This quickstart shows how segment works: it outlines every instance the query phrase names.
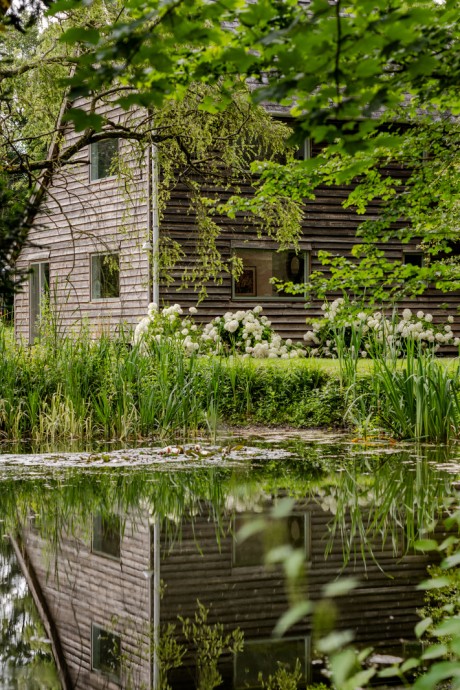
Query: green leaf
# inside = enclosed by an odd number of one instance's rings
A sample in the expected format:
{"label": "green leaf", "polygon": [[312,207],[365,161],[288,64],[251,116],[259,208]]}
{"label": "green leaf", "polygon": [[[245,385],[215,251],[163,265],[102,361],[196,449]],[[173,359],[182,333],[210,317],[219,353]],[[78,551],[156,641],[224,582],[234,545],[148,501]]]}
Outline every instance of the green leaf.
{"label": "green leaf", "polygon": [[441,566],[443,569],[447,569],[456,567],[456,566],[460,565],[460,552],[458,552],[448,557],[442,561]]}
{"label": "green leaf", "polygon": [[317,645],[319,650],[323,653],[328,654],[335,652],[351,642],[354,636],[351,631],[343,631],[333,632],[318,641]]}
{"label": "green leaf", "polygon": [[278,519],[290,516],[295,504],[295,500],[291,498],[283,498],[275,504],[271,511],[271,515],[275,518]]}
{"label": "green leaf", "polygon": [[262,532],[267,526],[267,522],[263,518],[259,518],[249,522],[241,527],[238,531],[236,536],[236,540],[238,543],[242,543],[249,538],[253,536]]}
{"label": "green leaf", "polygon": [[359,586],[359,579],[352,577],[347,577],[345,578],[341,578],[335,581],[326,584],[323,589],[323,593],[325,597],[334,597],[343,595],[348,593]]}
{"label": "green leaf", "polygon": [[443,644],[436,644],[429,647],[422,655],[422,659],[427,660],[435,659],[444,656],[448,651],[447,645]]}
{"label": "green leaf", "polygon": [[416,658],[408,658],[400,667],[400,669],[401,673],[405,673],[408,671],[418,667],[420,665],[420,661]]}
{"label": "green leaf", "polygon": [[447,635],[455,635],[460,636],[460,617],[456,617],[444,621],[438,626],[434,629],[433,634],[439,637]]}
{"label": "green leaf", "polygon": [[421,583],[417,587],[417,589],[422,590],[430,590],[443,588],[448,586],[452,583],[448,577],[437,577],[430,580],[427,580]]}
{"label": "green leaf", "polygon": [[279,637],[283,635],[294,625],[312,612],[313,606],[311,602],[307,601],[302,601],[289,608],[278,621],[274,629],[274,636]]}
{"label": "green leaf", "polygon": [[61,36],[59,40],[64,43],[71,45],[78,43],[88,43],[92,45],[97,45],[100,39],[100,32],[96,29],[75,27],[69,29]]}
{"label": "green leaf", "polygon": [[436,540],[430,539],[423,539],[416,541],[414,546],[417,550],[424,551],[431,551],[438,550],[438,544]]}
{"label": "green leaf", "polygon": [[330,664],[334,686],[340,688],[343,686],[355,667],[356,663],[356,657],[354,651],[350,649],[347,649],[340,653],[333,656],[330,660]]}
{"label": "green leaf", "polygon": [[101,131],[104,121],[103,117],[94,113],[89,113],[77,108],[71,108],[66,113],[64,117],[64,121],[72,121],[76,132],[83,131],[87,129],[93,129],[96,131]]}
{"label": "green leaf", "polygon": [[428,628],[432,625],[433,621],[431,617],[428,617],[416,624],[415,629],[415,633],[417,638],[420,638],[426,632]]}

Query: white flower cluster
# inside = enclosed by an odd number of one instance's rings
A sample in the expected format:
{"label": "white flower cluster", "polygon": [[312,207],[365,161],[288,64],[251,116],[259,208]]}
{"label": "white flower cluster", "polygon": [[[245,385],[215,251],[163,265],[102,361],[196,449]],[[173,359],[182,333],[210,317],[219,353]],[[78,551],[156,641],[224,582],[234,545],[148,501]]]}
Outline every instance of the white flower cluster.
{"label": "white flower cluster", "polygon": [[371,352],[391,349],[394,353],[402,355],[407,347],[409,341],[418,342],[420,346],[438,351],[442,345],[460,345],[460,339],[454,337],[451,324],[455,321],[450,315],[446,324],[433,325],[433,315],[419,310],[414,314],[410,308],[404,309],[400,317],[395,312],[389,318],[379,310],[368,315],[364,312],[353,313],[346,302],[340,298],[329,304],[323,304],[324,319],[314,322],[311,330],[306,332],[304,337],[309,353],[313,356],[337,357],[337,338],[342,337],[351,346],[352,334],[354,343],[358,343],[360,356],[365,357]]}
{"label": "white flower cluster", "polygon": [[[182,343],[187,353],[210,354],[238,354],[244,357],[265,358],[279,358],[286,359],[305,356],[306,351],[298,345],[294,345],[290,339],[284,340],[272,329],[270,321],[266,317],[261,315],[262,308],[259,304],[251,310],[244,311],[228,312],[221,317],[216,317],[203,328],[194,323],[190,316],[183,317],[183,309],[177,304],[159,310],[157,305],[153,303],[148,307],[148,315],[141,320],[136,327],[134,337],[136,344],[144,339],[154,339],[158,342],[168,339]],[[194,316],[198,310],[192,306],[188,312]]]}
{"label": "white flower cluster", "polygon": [[216,353],[225,352],[229,354],[235,353],[240,354],[244,357],[265,358],[280,358],[287,359],[305,355],[305,351],[301,348],[293,345],[292,340],[288,339],[284,341],[271,327],[271,323],[265,316],[261,316],[262,307],[258,304],[254,309],[245,311],[228,312],[221,317],[217,317],[203,329],[203,337],[214,344]]}
{"label": "white flower cluster", "polygon": [[[190,317],[181,318],[184,312],[178,303],[160,310],[157,304],[152,303],[148,305],[147,315],[136,326],[134,334],[134,342],[138,343],[147,338],[154,339],[159,343],[166,340],[180,342],[188,354],[192,354],[200,349],[200,345],[199,341],[201,334],[199,328]],[[196,314],[197,310],[194,306],[189,309],[189,314]]]}

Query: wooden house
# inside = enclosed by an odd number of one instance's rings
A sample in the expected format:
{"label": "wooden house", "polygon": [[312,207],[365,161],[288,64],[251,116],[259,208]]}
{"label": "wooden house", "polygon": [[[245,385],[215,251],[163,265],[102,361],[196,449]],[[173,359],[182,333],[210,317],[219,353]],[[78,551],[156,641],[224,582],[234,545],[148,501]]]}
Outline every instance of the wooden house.
{"label": "wooden house", "polygon": [[[363,563],[360,556],[343,567],[343,544],[338,534],[331,540],[327,525],[333,517],[322,504],[307,498],[296,503],[289,517],[271,519],[270,529],[243,542],[237,538],[241,524],[262,515],[243,508],[227,508],[219,522],[211,505],[202,502],[200,514],[189,517],[173,516],[159,524],[145,506],[127,515],[89,515],[87,523],[71,534],[64,531],[54,548],[40,536],[39,525],[30,524],[14,542],[15,550],[39,608],[60,669],[64,690],[148,690],[157,687],[160,661],[151,642],[164,635],[168,623],[175,627],[178,643],[185,643],[178,616],[194,618],[198,600],[208,608],[208,624],[222,623],[225,634],[240,627],[244,634],[244,649],[234,657],[223,654],[218,667],[227,689],[258,687],[257,672],[274,673],[277,660],[293,666],[298,658],[305,679],[320,680],[315,673],[311,617],[300,620],[282,640],[272,637],[274,627],[289,605],[283,567],[264,565],[265,550],[287,542],[305,553],[305,573],[298,590],[313,601],[324,598],[324,586],[338,578],[352,575],[358,579],[358,587],[336,599],[323,600],[324,619],[337,630],[353,630],[356,645],[389,652],[405,638],[411,640],[424,594],[415,587],[426,575],[427,555],[394,553],[391,539],[374,543],[374,557]],[[189,649],[180,668],[168,676],[174,690],[196,687],[195,659]],[[272,501],[269,496],[262,507],[268,517]],[[329,541],[328,556],[324,554]]]}
{"label": "wooden house", "polygon": [[[178,302],[184,309],[197,304],[197,293],[192,286],[184,287],[181,280],[184,269],[196,264],[196,219],[189,211],[188,189],[179,183],[173,188],[160,219],[156,200],[158,183],[153,160],[156,151],[149,149],[140,158],[126,141],[108,138],[79,151],[70,162],[57,171],[47,189],[30,235],[30,243],[22,252],[17,268],[30,270],[30,279],[15,299],[15,331],[18,338],[32,343],[37,337],[37,321],[48,293],[58,323],[62,330],[80,329],[85,322],[94,334],[123,324],[135,325],[145,314],[149,303],[170,304]],[[320,268],[318,253],[321,249],[347,255],[356,241],[356,228],[363,218],[341,204],[348,194],[347,188],[325,186],[319,189],[315,199],[306,202],[299,251],[280,251],[275,241],[258,237],[258,228],[241,219],[217,218],[221,231],[217,244],[222,256],[227,259],[233,254],[243,260],[244,272],[237,281],[225,273],[221,283],[207,285],[207,297],[199,306],[198,319],[205,322],[228,311],[246,309],[261,303],[265,314],[283,337],[301,339],[306,329],[305,318],[321,316],[320,302],[313,301],[306,310],[304,297],[278,293],[270,282],[272,277],[304,283],[311,272]],[[186,256],[172,271],[172,283],[160,284],[151,251],[161,236],[178,241]],[[402,245],[392,242],[385,247],[389,257],[418,265],[423,259],[416,246]],[[416,307],[428,310],[436,316],[445,316],[445,296],[429,290],[417,302]],[[105,105],[113,123],[123,123],[128,115],[120,109]],[[117,155],[129,173],[124,181],[114,174],[114,161]],[[64,133],[64,148],[72,146],[78,136],[70,127]],[[313,157],[318,150],[307,141],[300,155]],[[376,217],[379,211],[378,202],[369,206],[367,217]],[[454,306],[459,303],[459,295],[449,295],[449,303]],[[241,193],[251,194],[247,185]]]}

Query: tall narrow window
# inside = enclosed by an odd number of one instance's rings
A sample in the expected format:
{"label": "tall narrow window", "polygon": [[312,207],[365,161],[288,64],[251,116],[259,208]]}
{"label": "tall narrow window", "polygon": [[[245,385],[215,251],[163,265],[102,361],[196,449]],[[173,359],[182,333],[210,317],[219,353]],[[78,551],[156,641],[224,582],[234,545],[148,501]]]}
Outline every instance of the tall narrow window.
{"label": "tall narrow window", "polygon": [[306,283],[308,276],[308,265],[309,253],[305,251],[285,251],[279,252],[263,249],[239,248],[235,250],[235,255],[243,262],[243,272],[233,283],[233,299],[245,300],[250,299],[305,299],[304,293],[296,295],[289,294],[277,288],[271,281],[274,277],[283,282],[291,282],[296,285],[302,285]]}
{"label": "tall narrow window", "polygon": [[90,153],[90,177],[91,181],[102,179],[111,176],[115,174],[116,160],[118,153],[118,139],[108,139],[91,144]]}
{"label": "tall narrow window", "polygon": [[30,313],[29,342],[32,343],[39,337],[39,323],[45,298],[49,293],[49,284],[50,274],[49,263],[48,262],[36,263],[31,265],[31,270],[29,286],[29,311]]}
{"label": "tall narrow window", "polygon": [[115,681],[120,680],[121,674],[121,640],[119,635],[108,631],[93,623],[92,628],[92,666],[93,670],[98,671]]}
{"label": "tall narrow window", "polygon": [[120,293],[119,280],[119,256],[116,252],[112,254],[98,254],[91,256],[91,300],[118,298]]}

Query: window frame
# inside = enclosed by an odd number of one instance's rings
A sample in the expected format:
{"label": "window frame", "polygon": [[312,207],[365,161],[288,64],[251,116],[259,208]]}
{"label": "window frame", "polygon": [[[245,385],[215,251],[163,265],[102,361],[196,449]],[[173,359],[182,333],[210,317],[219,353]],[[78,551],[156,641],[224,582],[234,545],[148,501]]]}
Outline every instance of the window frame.
{"label": "window frame", "polygon": [[121,516],[117,513],[113,513],[110,517],[117,517],[119,521],[118,545],[119,555],[115,556],[104,551],[97,549],[94,545],[95,523],[98,518],[102,522],[103,518],[101,513],[93,513],[92,517],[91,540],[91,553],[97,556],[119,563],[121,562],[122,531],[121,520]]}
{"label": "window frame", "polygon": [[[403,265],[410,265],[415,266],[419,268],[423,268],[426,262],[426,258],[424,252],[420,250],[412,249],[406,250],[402,249],[402,261]],[[421,265],[416,264],[412,264],[409,260],[409,263],[406,259],[412,256],[421,256]]]}
{"label": "window frame", "polygon": [[[121,287],[120,252],[118,249],[113,251],[102,251],[89,254],[89,296],[90,302],[95,302],[97,303],[111,301],[119,301],[121,298]],[[97,257],[103,257],[106,256],[117,256],[118,260],[118,295],[111,297],[93,297],[93,260]]]}
{"label": "window frame", "polygon": [[[45,295],[50,293],[51,272],[50,261],[48,259],[43,261],[30,261],[29,266],[30,273],[28,294],[29,302],[29,343],[32,344],[38,340],[39,336],[36,326],[37,322],[40,317],[41,313],[42,300]],[[38,269],[38,288],[37,303],[38,307],[34,322],[33,323],[32,306],[33,296],[32,274],[36,266]],[[48,267],[47,271],[48,278],[46,282],[46,266]]]}
{"label": "window frame", "polygon": [[[243,572],[248,572],[256,570],[265,569],[265,563],[249,564],[239,564],[236,562],[237,536],[238,529],[236,523],[237,518],[253,518],[254,514],[249,512],[245,512],[233,516],[231,526],[232,539],[231,560],[231,567],[232,571]],[[285,518],[277,518],[273,521],[287,519],[291,517],[301,518],[303,522],[304,533],[303,538],[303,547],[305,559],[305,566],[311,565],[312,552],[311,535],[311,526],[312,528],[311,514],[309,510],[302,511],[295,510]],[[253,535],[255,537],[265,534],[264,532]]]}
{"label": "window frame", "polygon": [[249,690],[261,687],[258,685],[246,685],[244,686],[236,684],[237,678],[237,672],[238,656],[241,656],[248,647],[255,647],[265,645],[274,646],[279,643],[300,642],[304,643],[304,654],[302,666],[302,682],[306,682],[307,686],[311,681],[311,635],[307,634],[294,635],[284,636],[280,638],[267,638],[245,639],[245,648],[242,653],[235,653],[233,660],[233,686],[236,690],[240,690],[244,687]]}
{"label": "window frame", "polygon": [[[305,290],[303,294],[297,295],[283,295],[261,296],[240,295],[236,294],[236,283],[235,278],[231,275],[231,300],[238,302],[250,301],[253,302],[305,302],[307,296]],[[232,242],[231,247],[231,255],[238,257],[238,250],[254,250],[275,253],[294,252],[294,249],[283,250],[280,252],[275,248],[259,243]],[[311,271],[311,245],[301,242],[297,256],[303,255],[304,259],[304,284],[307,284]]]}
{"label": "window frame", "polygon": [[[122,643],[121,634],[109,630],[102,625],[91,620],[91,671],[121,686],[122,678]],[[103,632],[118,638],[119,642],[119,674],[112,673],[95,667],[95,656],[94,652],[95,638],[95,628]]]}
{"label": "window frame", "polygon": [[120,150],[120,138],[119,137],[115,138],[103,139],[102,140],[89,144],[89,183],[99,182],[102,180],[113,180],[118,176],[114,173],[100,177],[93,177],[93,167],[94,147],[98,146],[101,142],[116,141],[117,143],[116,153],[113,155],[119,156]]}

